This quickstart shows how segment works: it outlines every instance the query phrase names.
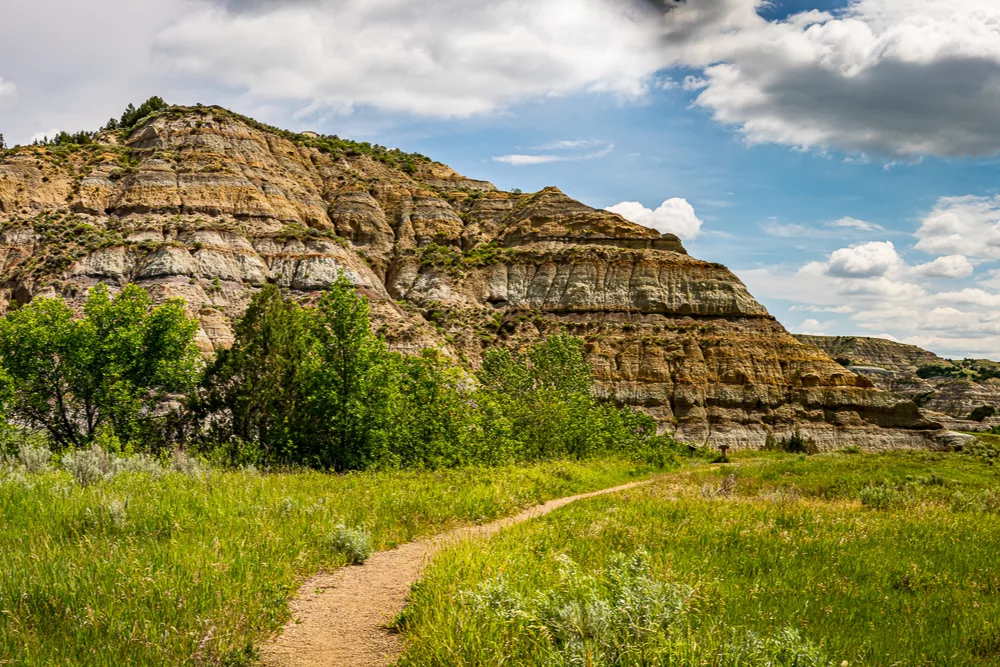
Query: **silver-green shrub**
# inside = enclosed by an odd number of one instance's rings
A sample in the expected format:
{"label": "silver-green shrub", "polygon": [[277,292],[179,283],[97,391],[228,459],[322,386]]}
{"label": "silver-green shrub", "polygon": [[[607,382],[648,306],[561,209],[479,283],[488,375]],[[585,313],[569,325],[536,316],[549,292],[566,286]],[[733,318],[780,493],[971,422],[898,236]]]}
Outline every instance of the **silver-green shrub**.
{"label": "silver-green shrub", "polygon": [[114,476],[117,469],[117,458],[96,445],[88,449],[80,449],[66,453],[62,458],[62,466],[65,470],[69,471],[80,485],[85,487]]}
{"label": "silver-green shrub", "polygon": [[361,564],[368,560],[372,553],[371,534],[362,527],[349,528],[342,524],[338,524],[329,537],[329,545],[332,550],[345,556],[349,564]]}
{"label": "silver-green shrub", "polygon": [[170,467],[172,471],[190,476],[195,478],[199,478],[203,476],[205,472],[205,468],[200,460],[187,454],[182,450],[175,450],[171,458]]}
{"label": "silver-green shrub", "polygon": [[883,485],[873,485],[861,489],[859,496],[862,505],[874,509],[882,510],[890,508],[899,501],[898,495],[894,488]]}
{"label": "silver-green shrub", "polygon": [[122,473],[129,474],[145,474],[155,478],[161,477],[166,471],[165,469],[156,458],[145,454],[138,454],[132,456],[117,458],[115,469],[116,474]]}
{"label": "silver-green shrub", "polygon": [[43,445],[33,444],[22,444],[18,451],[18,460],[28,473],[38,473],[43,472],[49,469],[52,453],[48,448]]}

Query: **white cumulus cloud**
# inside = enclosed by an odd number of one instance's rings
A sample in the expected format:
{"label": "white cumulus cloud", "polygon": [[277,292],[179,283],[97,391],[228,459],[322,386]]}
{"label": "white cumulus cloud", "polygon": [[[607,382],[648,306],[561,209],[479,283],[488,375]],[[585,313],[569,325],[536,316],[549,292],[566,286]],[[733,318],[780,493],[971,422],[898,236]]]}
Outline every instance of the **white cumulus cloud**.
{"label": "white cumulus cloud", "polygon": [[655,229],[662,233],[672,233],[684,240],[694,240],[700,233],[703,222],[699,219],[693,207],[685,198],[672,198],[665,201],[655,210],[646,207],[638,202],[623,202],[605,209],[638,224]]}
{"label": "white cumulus cloud", "polygon": [[665,64],[656,23],[649,20],[649,11],[606,0],[553,0],[543,3],[515,0],[409,2],[401,0],[319,0],[284,2],[216,2],[202,0],[183,18],[161,31],[155,45],[157,53],[175,69],[244,88],[253,96],[269,99],[281,98],[337,108],[371,105],[388,110],[440,116],[463,116],[492,111],[526,99],[582,92],[610,93],[633,98],[647,92],[651,76]]}
{"label": "white cumulus cloud", "polygon": [[[983,356],[1000,359],[1000,269],[989,267],[999,256],[1000,243],[996,243],[996,228],[1000,220],[1000,197],[942,197],[923,218],[914,236],[919,240],[913,249],[900,249],[888,241],[857,244],[832,251],[826,260],[809,262],[798,268],[784,266],[758,267],[737,273],[757,297],[792,301],[789,312],[827,313],[839,317],[831,327],[817,328],[818,316],[801,323],[800,329],[851,335],[892,336],[899,341],[924,347],[946,356]],[[908,260],[909,255],[922,252],[937,256],[927,261]],[[976,269],[981,265],[984,270],[977,278]],[[939,279],[950,281],[945,289]]]}
{"label": "white cumulus cloud", "polygon": [[1000,259],[1000,197],[961,196],[940,198],[929,214],[924,217],[916,235],[919,240],[914,248],[931,254],[960,254],[973,257]]}
{"label": "white cumulus cloud", "polygon": [[892,242],[870,242],[836,250],[831,255],[826,269],[830,275],[841,277],[868,278],[883,276],[891,268],[902,261]]}
{"label": "white cumulus cloud", "polygon": [[974,273],[974,267],[964,255],[951,255],[938,258],[928,263],[923,264],[913,267],[915,271],[926,276],[953,279],[958,279],[967,277]]}

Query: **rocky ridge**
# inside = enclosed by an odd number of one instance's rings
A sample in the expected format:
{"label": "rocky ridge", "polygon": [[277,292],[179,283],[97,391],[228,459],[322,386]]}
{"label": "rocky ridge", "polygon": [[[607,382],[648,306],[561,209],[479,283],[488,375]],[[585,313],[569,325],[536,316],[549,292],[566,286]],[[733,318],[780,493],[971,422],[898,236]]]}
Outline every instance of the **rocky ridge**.
{"label": "rocky ridge", "polygon": [[[843,364],[847,364],[852,371],[868,378],[879,388],[908,398],[924,409],[935,414],[930,416],[954,429],[973,430],[1000,424],[1000,418],[987,419],[983,424],[966,419],[974,409],[988,404],[1000,409],[1000,379],[975,380],[970,377],[931,376],[923,379],[916,374],[920,368],[932,366],[947,370],[960,371],[960,365],[952,360],[943,358],[919,347],[876,338],[845,336],[836,337],[795,335],[801,342],[816,346]],[[995,363],[981,359],[982,364],[991,365]]]}
{"label": "rocky ridge", "polygon": [[683,439],[741,447],[761,446],[769,434],[783,438],[798,428],[824,449],[853,444],[874,448],[932,445],[941,426],[924,417],[913,402],[874,388],[872,381],[835,363],[824,351],[793,339],[726,267],[690,257],[677,237],[632,224],[617,215],[587,207],[552,187],[533,194],[503,192],[430,160],[311,134],[298,135],[276,130],[216,107],[171,108],[147,118],[132,133],[104,133],[91,146],[21,147],[0,155],[0,310],[40,295],[60,295],[79,306],[89,288],[101,282],[117,287],[135,281],[158,298],[183,297],[200,323],[199,343],[209,352],[232,342],[232,324],[259,285],[271,280],[307,302],[342,272],[371,300],[377,327],[396,348],[408,351],[434,345],[473,368],[488,345],[520,346],[564,329],[585,339],[599,392],[644,410]]}

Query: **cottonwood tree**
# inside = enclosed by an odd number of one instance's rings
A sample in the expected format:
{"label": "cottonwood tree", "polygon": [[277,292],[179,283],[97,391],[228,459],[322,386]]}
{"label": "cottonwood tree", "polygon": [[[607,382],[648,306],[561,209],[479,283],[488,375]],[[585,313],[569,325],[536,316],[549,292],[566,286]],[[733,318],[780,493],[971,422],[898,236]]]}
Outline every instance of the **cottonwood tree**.
{"label": "cottonwood tree", "polygon": [[335,281],[323,294],[312,312],[311,327],[316,353],[310,372],[310,410],[316,425],[316,448],[314,454],[323,466],[340,470],[369,468],[380,461],[391,459],[389,432],[392,421],[392,401],[398,379],[393,363],[395,355],[389,355],[385,342],[371,332],[369,300],[359,294],[344,274],[340,273]]}
{"label": "cottonwood tree", "polygon": [[142,449],[141,435],[158,419],[159,408],[169,394],[189,391],[197,381],[202,362],[194,341],[198,323],[187,317],[183,300],[171,300],[155,308],[147,292],[135,285],[126,286],[116,297],[102,284],[90,291],[82,318],[78,318],[61,298],[39,298],[7,314],[0,322],[0,374],[2,410],[10,419],[46,430],[57,450],[89,445],[100,431],[107,431],[120,441]]}
{"label": "cottonwood tree", "polygon": [[221,351],[206,373],[203,394],[198,406],[203,420],[208,419],[215,441],[228,440],[238,446],[247,444],[260,449],[259,459],[267,461],[287,461],[304,462],[299,451],[310,436],[309,416],[306,411],[308,361],[313,353],[313,345],[308,326],[308,314],[297,304],[284,298],[275,284],[268,284],[254,296],[247,310],[234,327],[234,345],[228,350]]}

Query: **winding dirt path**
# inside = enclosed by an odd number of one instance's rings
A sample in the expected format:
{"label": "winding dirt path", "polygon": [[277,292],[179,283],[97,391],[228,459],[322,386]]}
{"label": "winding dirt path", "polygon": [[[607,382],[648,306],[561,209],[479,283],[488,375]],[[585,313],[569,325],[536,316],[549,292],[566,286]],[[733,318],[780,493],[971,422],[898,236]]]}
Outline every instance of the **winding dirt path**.
{"label": "winding dirt path", "polygon": [[643,480],[616,487],[553,500],[513,516],[482,525],[459,528],[446,533],[402,545],[393,550],[375,553],[364,565],[344,567],[332,573],[322,573],[306,581],[291,604],[292,618],[280,633],[262,647],[262,663],[272,667],[381,667],[391,665],[403,651],[404,645],[398,636],[389,632],[385,627],[404,607],[411,585],[419,580],[425,567],[437,552],[462,540],[489,536],[506,527],[538,517],[578,500],[621,491],[648,484],[653,480]]}

